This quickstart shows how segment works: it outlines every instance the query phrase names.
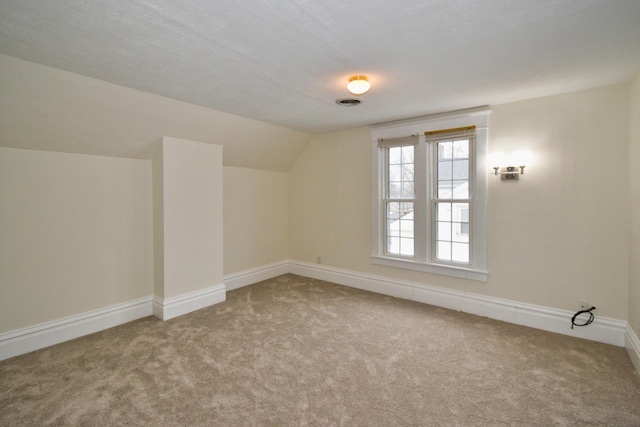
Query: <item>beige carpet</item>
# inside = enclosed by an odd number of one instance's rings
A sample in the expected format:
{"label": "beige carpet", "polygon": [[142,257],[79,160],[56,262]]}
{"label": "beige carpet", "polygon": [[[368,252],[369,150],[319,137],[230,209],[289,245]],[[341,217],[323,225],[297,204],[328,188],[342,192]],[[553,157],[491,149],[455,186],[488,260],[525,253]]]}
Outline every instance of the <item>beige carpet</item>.
{"label": "beige carpet", "polygon": [[624,349],[550,333],[290,275],[229,292],[227,302],[165,322],[147,318],[0,363],[0,426],[84,425],[93,426],[125,425],[174,426],[486,426],[542,426],[565,425],[640,426],[640,382]]}

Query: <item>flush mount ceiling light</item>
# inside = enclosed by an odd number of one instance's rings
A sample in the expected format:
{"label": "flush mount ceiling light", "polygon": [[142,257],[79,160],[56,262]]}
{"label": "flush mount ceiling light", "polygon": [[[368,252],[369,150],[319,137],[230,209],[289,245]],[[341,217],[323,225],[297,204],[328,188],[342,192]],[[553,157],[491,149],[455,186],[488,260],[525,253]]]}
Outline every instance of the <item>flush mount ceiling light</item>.
{"label": "flush mount ceiling light", "polygon": [[367,76],[363,75],[357,75],[350,77],[347,86],[348,91],[355,95],[360,95],[365,93],[369,90],[370,86],[369,80]]}

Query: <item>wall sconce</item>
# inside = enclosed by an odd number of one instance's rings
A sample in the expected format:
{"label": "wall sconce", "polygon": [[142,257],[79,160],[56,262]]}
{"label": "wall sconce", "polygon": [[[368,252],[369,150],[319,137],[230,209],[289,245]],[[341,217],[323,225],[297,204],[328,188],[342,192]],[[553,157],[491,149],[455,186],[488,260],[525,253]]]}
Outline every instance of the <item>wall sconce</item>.
{"label": "wall sconce", "polygon": [[515,164],[520,166],[510,166],[502,167],[493,165],[494,175],[500,175],[501,180],[518,180],[520,176],[525,173],[525,167],[531,163],[531,151],[521,151],[512,156],[514,158],[510,161],[505,161],[505,157],[501,154],[495,154],[493,157],[494,164],[507,163]]}
{"label": "wall sconce", "polygon": [[495,175],[500,175],[502,180],[515,179],[519,179],[519,175],[524,174],[525,164],[518,167],[521,171],[517,171],[515,166],[509,166],[505,167],[499,172],[500,167],[493,167]]}

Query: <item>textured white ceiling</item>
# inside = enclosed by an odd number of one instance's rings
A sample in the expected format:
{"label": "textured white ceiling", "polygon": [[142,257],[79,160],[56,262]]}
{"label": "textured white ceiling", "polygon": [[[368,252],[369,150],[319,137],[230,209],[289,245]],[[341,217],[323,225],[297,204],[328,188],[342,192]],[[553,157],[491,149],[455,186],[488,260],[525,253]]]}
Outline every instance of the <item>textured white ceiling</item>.
{"label": "textured white ceiling", "polygon": [[[640,67],[640,0],[393,0],[298,0],[276,1],[254,0],[194,0],[187,2],[171,0],[0,0],[0,53],[163,96],[310,133],[318,133],[482,105],[501,103],[631,80]],[[357,107],[338,107],[334,100],[348,96],[345,86],[349,76],[360,72],[369,75],[373,87]]]}

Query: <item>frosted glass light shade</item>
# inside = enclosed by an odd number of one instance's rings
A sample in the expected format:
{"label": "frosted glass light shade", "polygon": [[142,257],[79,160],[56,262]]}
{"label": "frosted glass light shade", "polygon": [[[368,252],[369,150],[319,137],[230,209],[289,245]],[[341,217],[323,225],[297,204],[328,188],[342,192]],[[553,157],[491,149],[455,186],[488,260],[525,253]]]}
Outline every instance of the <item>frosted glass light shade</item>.
{"label": "frosted glass light shade", "polygon": [[357,75],[349,78],[349,83],[348,81],[347,87],[348,91],[355,95],[360,95],[365,93],[370,89],[370,84],[367,76],[363,75]]}

